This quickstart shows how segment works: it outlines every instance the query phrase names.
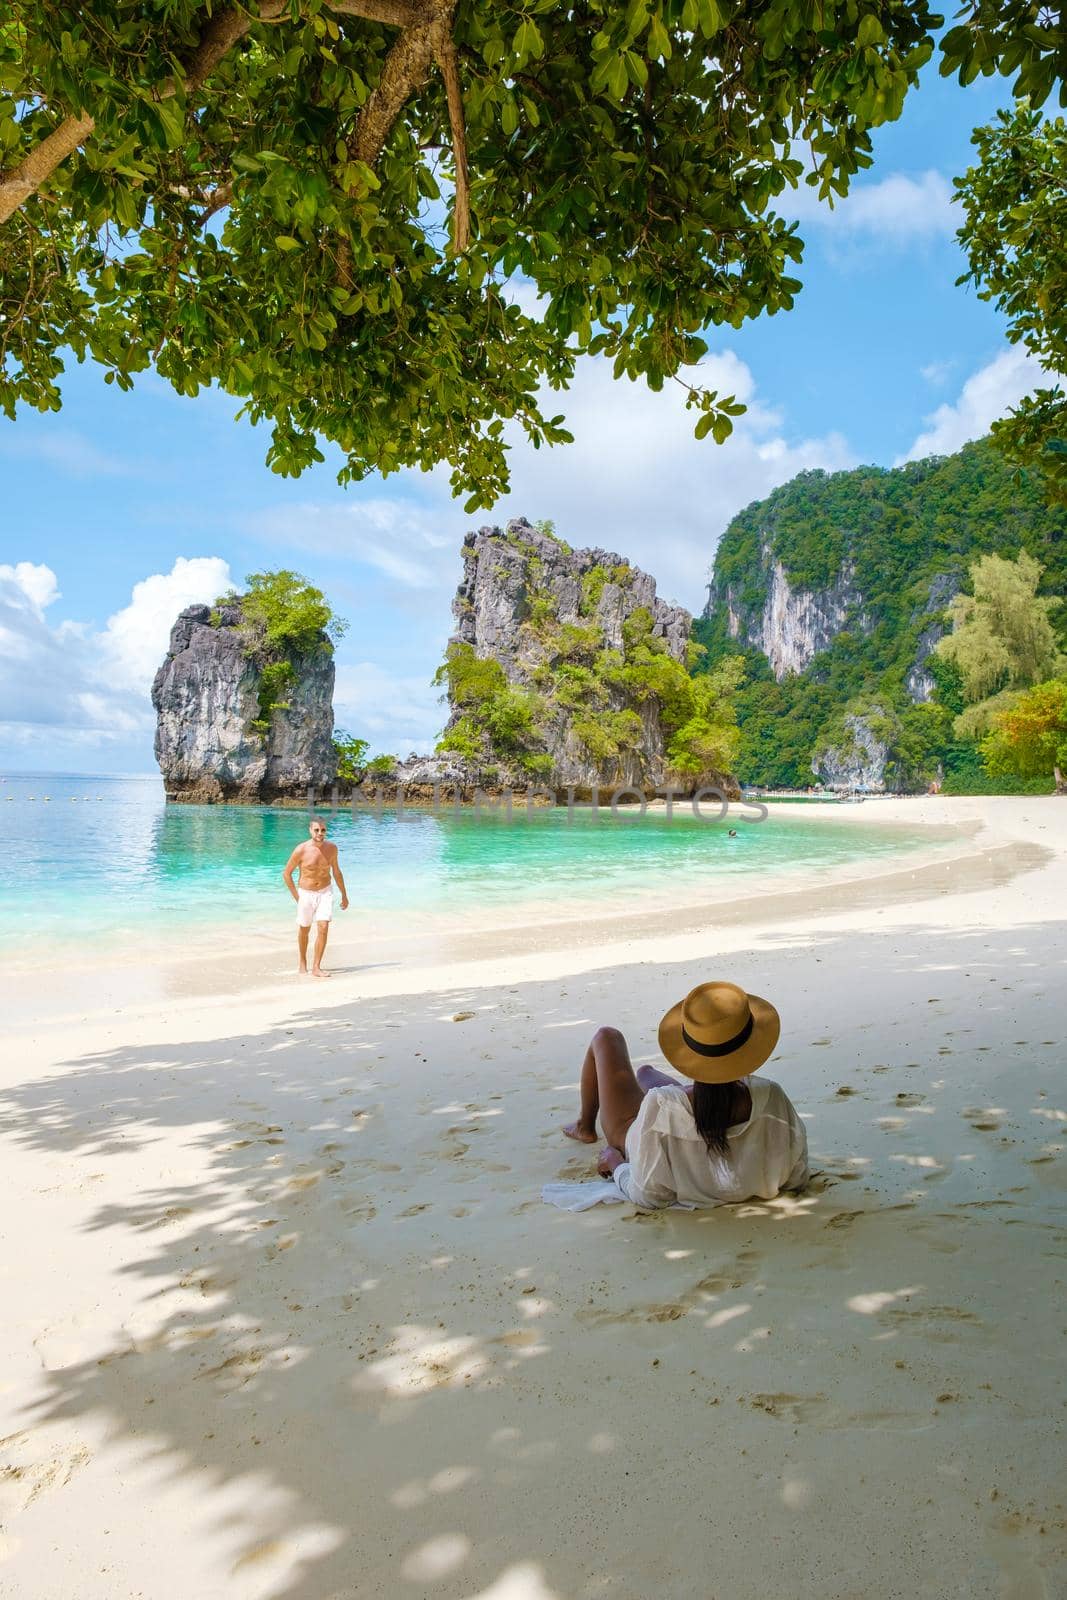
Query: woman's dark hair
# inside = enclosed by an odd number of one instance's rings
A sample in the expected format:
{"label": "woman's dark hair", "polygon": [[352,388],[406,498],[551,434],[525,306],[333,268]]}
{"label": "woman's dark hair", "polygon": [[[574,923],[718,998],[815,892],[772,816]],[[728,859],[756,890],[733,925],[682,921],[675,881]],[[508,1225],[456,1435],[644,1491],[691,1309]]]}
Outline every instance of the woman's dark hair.
{"label": "woman's dark hair", "polygon": [[733,1112],[736,1102],[737,1082],[713,1083],[694,1081],[692,1100],[692,1107],[697,1129],[703,1138],[709,1153],[725,1155],[728,1148],[727,1130],[734,1120]]}

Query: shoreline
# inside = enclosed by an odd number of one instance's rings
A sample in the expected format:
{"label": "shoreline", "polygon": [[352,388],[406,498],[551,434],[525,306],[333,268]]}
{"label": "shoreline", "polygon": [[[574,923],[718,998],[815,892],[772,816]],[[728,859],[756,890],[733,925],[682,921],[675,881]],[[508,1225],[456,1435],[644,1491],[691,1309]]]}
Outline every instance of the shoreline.
{"label": "shoreline", "polygon": [[[870,861],[859,859],[817,868],[782,869],[762,878],[724,878],[711,898],[681,900],[676,890],[628,893],[622,907],[608,911],[601,900],[574,900],[564,912],[541,901],[519,902],[510,915],[491,905],[450,920],[436,913],[382,919],[373,913],[335,914],[326,961],[335,975],[321,988],[350,987],[380,966],[423,976],[457,961],[466,964],[601,946],[620,953],[637,938],[715,929],[749,930],[775,918],[790,922],[847,905],[876,907],[921,898],[936,885],[936,893],[975,890],[1039,868],[1046,858],[1036,840],[1013,840],[1010,828],[979,801],[954,802],[935,797],[916,815],[913,801],[879,800],[878,820],[890,827],[929,832],[931,840]],[[39,950],[6,961],[0,999],[10,1031],[31,1033],[131,1008],[147,1014],[157,1004],[171,1005],[309,987],[294,972],[292,920],[287,906],[274,924],[243,927],[226,934],[185,925],[169,940],[140,931],[106,936],[90,955],[75,937],[50,943],[43,967]],[[840,817],[836,804],[813,802],[786,814],[784,822]],[[872,823],[859,807],[844,807],[851,826]],[[199,950],[185,948],[191,939],[200,939]]]}

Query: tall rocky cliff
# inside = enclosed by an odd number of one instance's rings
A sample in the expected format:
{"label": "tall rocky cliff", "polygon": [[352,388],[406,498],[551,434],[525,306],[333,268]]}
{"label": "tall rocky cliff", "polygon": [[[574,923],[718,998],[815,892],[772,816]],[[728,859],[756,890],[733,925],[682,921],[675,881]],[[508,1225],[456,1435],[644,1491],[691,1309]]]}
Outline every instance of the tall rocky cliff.
{"label": "tall rocky cliff", "polygon": [[741,648],[747,658],[748,684],[737,699],[742,731],[740,774],[747,781],[771,784],[807,784],[814,775],[829,783],[870,787],[919,786],[936,772],[936,762],[916,765],[915,750],[935,743],[934,725],[951,723],[951,714],[937,702],[933,652],[949,625],[945,607],[967,582],[970,563],[985,552],[1013,558],[1024,548],[1044,565],[1042,593],[1057,594],[1067,589],[1067,511],[1047,506],[1036,479],[1020,479],[984,440],[953,454],[886,470],[869,466],[842,473],[805,472],[736,516],[718,545],[706,606],[693,631],[708,648],[710,661]]}
{"label": "tall rocky cliff", "polygon": [[828,585],[815,589],[792,585],[782,561],[775,556],[770,535],[760,539],[758,561],[754,571],[745,575],[744,582],[711,582],[703,616],[710,619],[720,608],[725,612],[728,635],[743,646],[761,651],[767,658],[776,681],[781,681],[787,674],[803,672],[818,653],[824,651],[847,625],[862,633],[869,631],[869,620],[863,612],[863,599],[856,585],[854,564],[847,557]]}
{"label": "tall rocky cliff", "polygon": [[[668,744],[675,729],[665,712],[663,698],[638,681],[639,663],[665,659],[685,681],[691,614],[658,598],[654,578],[603,548],[572,549],[552,533],[518,518],[503,528],[486,526],[466,536],[463,548],[464,570],[452,607],[456,625],[445,671],[451,712],[435,760],[446,766],[458,756],[481,772],[491,765],[499,783],[522,787],[540,783],[556,790],[629,786],[649,795],[674,777]],[[719,771],[702,772],[701,781],[725,781]]]}
{"label": "tall rocky cliff", "polygon": [[183,610],[172,628],[167,655],[152,684],[152,703],[157,715],[155,750],[168,800],[197,803],[303,803],[309,786],[329,783],[335,775],[332,698],[335,672],[332,651],[324,635],[319,647],[293,659],[293,677],[285,692],[285,706],[274,708],[265,729],[254,726],[264,719],[260,704],[261,673],[246,649],[239,598],[213,611],[202,604]]}

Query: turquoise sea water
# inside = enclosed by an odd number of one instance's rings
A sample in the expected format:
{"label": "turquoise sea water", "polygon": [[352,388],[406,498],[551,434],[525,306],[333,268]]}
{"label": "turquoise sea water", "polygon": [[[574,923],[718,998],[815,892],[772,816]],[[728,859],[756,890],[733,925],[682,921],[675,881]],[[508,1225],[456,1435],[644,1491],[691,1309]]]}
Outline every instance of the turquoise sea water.
{"label": "turquoise sea water", "polygon": [[[353,909],[376,915],[384,925],[404,916],[421,923],[515,923],[527,913],[560,918],[591,904],[624,908],[638,896],[676,896],[680,905],[697,905],[722,890],[733,898],[787,872],[889,856],[930,842],[930,835],[913,828],[770,814],[767,822],[744,821],[750,808],[732,808],[728,821],[699,820],[682,808],[671,818],[620,809],[620,818],[562,809],[516,810],[510,823],[501,815],[339,812],[329,820],[330,837],[337,843]],[[141,933],[179,942],[192,928],[268,928],[291,921],[291,907],[279,874],[293,846],[307,837],[307,816],[302,810],[166,806],[157,777],[9,776],[0,780],[0,835],[8,870],[0,881],[0,947],[44,937],[106,938]]]}

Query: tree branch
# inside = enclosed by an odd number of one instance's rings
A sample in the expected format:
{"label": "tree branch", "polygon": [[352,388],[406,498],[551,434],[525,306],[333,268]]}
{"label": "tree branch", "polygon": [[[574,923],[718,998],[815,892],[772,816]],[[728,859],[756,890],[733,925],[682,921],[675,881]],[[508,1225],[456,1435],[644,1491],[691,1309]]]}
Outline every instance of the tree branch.
{"label": "tree branch", "polygon": [[[184,87],[194,89],[200,86],[231,47],[249,31],[254,19],[249,13],[235,6],[226,6],[214,14],[204,30],[199,43],[184,66]],[[177,91],[177,85],[172,80],[160,88],[159,99],[171,98]],[[280,4],[271,3],[262,9],[268,15],[281,9]]]}
{"label": "tree branch", "polygon": [[468,248],[470,237],[470,196],[464,111],[457,55],[450,31],[445,42],[437,52],[437,61],[445,84],[450,123],[455,174],[455,187],[453,217],[453,253],[460,254]]}
{"label": "tree branch", "polygon": [[[14,168],[0,176],[0,224],[8,220],[68,156],[92,134],[96,120],[90,116],[66,118]],[[199,88],[226,54],[249,30],[257,19],[234,4],[216,12],[209,20],[185,65],[183,85],[188,91]],[[262,20],[270,20],[284,9],[285,0],[266,0],[261,9]],[[172,78],[161,86],[156,97],[160,100],[169,99],[177,93],[178,84]],[[367,0],[367,4],[376,5],[379,0]]]}
{"label": "tree branch", "polygon": [[18,165],[0,177],[0,223],[5,222],[72,152],[90,136],[95,126],[94,118],[86,116],[67,118],[38,144]]}
{"label": "tree branch", "polygon": [[341,15],[348,15],[401,28],[409,27],[419,19],[419,9],[414,5],[405,4],[405,0],[325,0],[327,9]]}
{"label": "tree branch", "polygon": [[348,143],[350,157],[372,166],[376,163],[401,110],[413,92],[426,82],[435,59],[439,59],[451,45],[451,22],[457,0],[434,0],[414,23],[403,29],[387,54],[379,81],[361,110],[355,130]]}
{"label": "tree branch", "polygon": [[233,183],[228,181],[219,184],[211,194],[204,197],[206,201],[205,209],[194,219],[194,226],[199,229],[215,214],[230,204],[233,194]]}

